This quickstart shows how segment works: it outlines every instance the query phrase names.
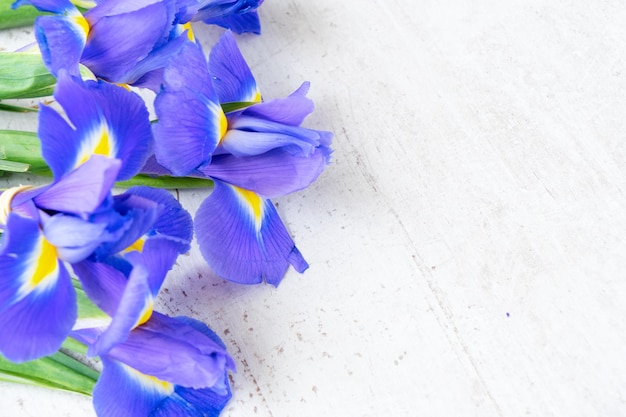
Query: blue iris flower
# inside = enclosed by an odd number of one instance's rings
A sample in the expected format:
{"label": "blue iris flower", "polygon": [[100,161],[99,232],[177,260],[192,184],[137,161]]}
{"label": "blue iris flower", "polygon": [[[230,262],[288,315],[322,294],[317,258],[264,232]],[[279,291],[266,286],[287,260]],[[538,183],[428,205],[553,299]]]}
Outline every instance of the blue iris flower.
{"label": "blue iris flower", "polygon": [[12,361],[21,362],[53,353],[58,349],[70,330],[76,318],[76,298],[66,263],[76,263],[87,259],[100,245],[118,240],[129,226],[128,220],[115,223],[103,221],[103,213],[111,212],[113,201],[111,189],[115,181],[131,178],[143,166],[151,146],[152,137],[146,108],[142,100],[136,95],[114,85],[76,79],[61,71],[55,93],[55,98],[65,111],[65,118],[49,107],[43,106],[40,111],[39,128],[43,156],[55,177],[51,184],[40,187],[7,191],[1,195],[7,218],[1,220],[3,232],[0,250],[0,352]]}
{"label": "blue iris flower", "polygon": [[[159,122],[154,127],[156,161],[173,175],[193,175],[215,179],[215,191],[200,205],[195,218],[195,228],[201,252],[214,271],[219,275],[232,281],[249,284],[265,281],[277,286],[290,264],[301,273],[309,266],[296,247],[269,199],[303,189],[318,177],[329,162],[332,133],[303,128],[299,125],[313,109],[313,102],[306,97],[308,83],[304,84],[289,97],[263,102],[258,87],[230,32],[226,32],[212,50],[207,63],[198,45],[187,43],[164,72],[164,84],[154,103]],[[162,174],[157,164],[149,163],[144,170]],[[223,109],[236,108],[225,113]]]}
{"label": "blue iris flower", "polygon": [[[175,22],[176,5],[174,0],[140,0],[131,2],[124,0],[110,0],[102,1],[83,15],[69,0],[17,0],[12,7],[31,5],[42,11],[54,13],[53,15],[38,17],[35,23],[35,34],[45,64],[55,76],[62,68],[78,76],[79,64],[83,64],[97,77],[114,83],[129,84],[151,88],[159,88],[158,74],[167,63],[170,55],[178,49],[187,36],[178,36],[180,32]],[[137,28],[137,22],[141,22],[141,29]]]}
{"label": "blue iris flower", "polygon": [[[227,352],[224,344],[206,325],[191,318],[183,317],[172,318],[150,310],[140,322],[136,323],[128,334],[117,340],[105,349],[101,349],[101,343],[115,320],[99,322],[91,319],[78,319],[70,336],[85,344],[102,359],[103,371],[93,391],[94,408],[100,417],[127,415],[138,416],[217,416],[231,397],[227,376],[227,371],[235,369],[234,362]],[[146,275],[136,275],[127,281],[118,279],[113,275],[105,273],[100,285],[89,288],[90,298],[107,301],[100,306],[108,313],[131,305],[124,302],[129,292],[128,287],[133,287],[134,294],[149,293],[150,282]],[[136,285],[141,281],[145,286]]]}

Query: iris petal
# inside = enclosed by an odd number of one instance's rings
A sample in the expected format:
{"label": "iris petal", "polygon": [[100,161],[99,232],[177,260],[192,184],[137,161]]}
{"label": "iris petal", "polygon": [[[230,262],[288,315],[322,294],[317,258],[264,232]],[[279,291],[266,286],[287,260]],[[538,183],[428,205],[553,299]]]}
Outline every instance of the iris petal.
{"label": "iris petal", "polygon": [[261,28],[260,21],[257,11],[242,14],[238,14],[217,18],[213,18],[205,19],[204,22],[208,24],[214,24],[231,30],[238,34],[247,33],[261,34]]}
{"label": "iris petal", "polygon": [[314,109],[314,104],[312,100],[306,97],[310,83],[305,82],[293,93],[288,97],[269,100],[249,107],[243,112],[244,115],[255,117],[280,123],[293,126],[299,126],[303,121]]}
{"label": "iris petal", "polygon": [[34,30],[37,41],[38,42],[44,63],[51,73],[56,75],[62,70],[67,70],[70,74],[78,76],[79,72],[79,61],[85,45],[87,35],[84,30],[84,26],[79,23],[78,19],[83,19],[79,13],[76,18],[69,16],[45,16],[39,17],[36,21]]}
{"label": "iris petal", "polygon": [[105,357],[102,358],[103,370],[94,388],[93,395],[94,407],[98,416],[103,417],[136,416],[149,416],[154,408],[173,392],[172,384],[162,383],[153,378],[141,374],[132,368],[117,361]]}
{"label": "iris petal", "polygon": [[57,249],[59,258],[67,262],[74,263],[78,262],[86,258],[93,253],[94,249],[104,241],[110,238],[106,230],[107,225],[103,223],[92,223],[75,216],[71,216],[63,214],[56,214],[56,215],[42,218],[43,229],[47,240],[51,242]]}
{"label": "iris petal", "polygon": [[177,243],[179,253],[187,252],[190,248],[193,232],[193,222],[190,215],[172,195],[172,194],[164,190],[147,187],[133,187],[127,190],[125,194],[129,194],[136,195],[157,203],[162,207],[153,226],[151,236],[162,238]]}
{"label": "iris petal", "polygon": [[234,102],[260,102],[261,97],[256,82],[248,65],[242,55],[231,32],[227,31],[220,38],[218,42],[212,49],[210,53],[208,66],[210,74],[213,78],[213,84],[221,103]]}
{"label": "iris petal", "polygon": [[320,132],[295,126],[291,126],[271,121],[253,117],[240,116],[233,119],[228,128],[230,128],[220,144],[220,149],[235,156],[247,156],[258,155],[276,148],[289,148],[290,152],[299,156],[307,157],[319,146]]}
{"label": "iris petal", "polygon": [[[76,298],[68,272],[56,256],[56,250],[43,236],[36,221],[26,219],[14,214],[10,214],[7,221],[7,230],[3,237],[3,252],[0,256],[0,270],[4,271],[0,279],[0,313],[2,317],[0,324],[0,352],[10,360],[18,363],[54,353],[59,348],[71,329],[77,315]],[[20,238],[14,239],[15,234]]]}
{"label": "iris petal", "polygon": [[154,302],[154,297],[150,290],[148,283],[148,269],[141,261],[139,256],[133,256],[129,254],[133,268],[119,300],[115,313],[112,316],[112,321],[108,327],[96,341],[89,346],[88,353],[91,356],[101,355],[106,353],[115,345],[125,340],[132,329],[141,323],[141,319],[147,309],[148,319],[151,314]]}
{"label": "iris petal", "polygon": [[235,157],[231,155],[224,155],[214,156],[211,164],[200,167],[199,171],[208,177],[223,181],[255,192],[267,198],[279,197],[305,188],[309,185],[321,174],[328,163],[330,156],[330,149],[325,147],[319,147],[307,158],[295,156],[283,149],[276,149],[257,156],[245,157]]}
{"label": "iris petal", "polygon": [[75,9],[72,3],[68,0],[18,0],[13,3],[12,8],[16,8],[25,5],[31,5],[41,11],[56,13],[62,13],[69,10]]}
{"label": "iris petal", "polygon": [[160,121],[154,126],[155,142],[155,154],[159,163],[177,175],[186,175],[201,164],[209,161],[213,151],[226,130],[226,119],[211,85],[204,56],[198,46],[192,43],[187,43],[165,71],[164,76],[164,90],[155,98],[155,111]]}
{"label": "iris petal", "polygon": [[[100,154],[107,157],[121,159],[123,164],[116,180],[128,179],[136,174],[145,162],[152,145],[152,137],[148,112],[143,101],[139,96],[120,87],[103,82],[83,81],[67,76],[62,73],[58,79],[55,96],[67,115],[69,120],[76,130],[76,134],[57,143],[50,142],[60,135],[49,132],[50,128],[44,122],[48,119],[41,120],[39,133],[42,138],[42,151],[48,163],[63,164],[57,158],[65,161],[64,172],[75,168],[95,154]],[[55,125],[61,124],[58,119],[54,119]],[[49,112],[42,117],[50,118]],[[56,170],[62,171],[61,167]]]}
{"label": "iris petal", "polygon": [[201,253],[214,271],[219,275],[229,280],[245,284],[261,283],[264,278],[268,283],[277,286],[281,280],[290,264],[300,273],[309,267],[289,235],[271,202],[262,198],[251,192],[221,182],[216,180],[214,192],[200,205],[195,218],[195,224]]}
{"label": "iris petal", "polygon": [[[144,7],[125,12],[117,10],[106,15],[98,15],[97,7],[86,14],[87,18],[93,21],[89,40],[86,45],[82,57],[82,63],[91,69],[94,74],[111,82],[128,82],[121,77],[130,71],[135,64],[148,56],[150,52],[162,39],[167,32],[165,29],[171,24],[172,10],[168,10],[167,2],[153,2]],[[137,29],[136,21],[142,23],[141,30]]]}

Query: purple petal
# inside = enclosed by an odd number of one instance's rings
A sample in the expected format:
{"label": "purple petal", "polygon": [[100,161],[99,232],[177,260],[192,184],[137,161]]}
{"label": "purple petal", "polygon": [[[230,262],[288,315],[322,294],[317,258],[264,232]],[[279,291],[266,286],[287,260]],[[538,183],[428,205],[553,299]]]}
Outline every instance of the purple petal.
{"label": "purple petal", "polygon": [[172,194],[164,190],[147,187],[133,187],[127,190],[125,194],[129,194],[136,195],[154,202],[158,203],[160,207],[160,211],[150,233],[150,237],[163,238],[178,244],[178,253],[186,253],[190,248],[193,232],[193,222],[190,215],[173,196]]}
{"label": "purple petal", "polygon": [[93,395],[93,402],[96,413],[100,417],[139,416],[150,416],[153,410],[175,390],[171,384],[160,382],[141,374],[132,368],[105,356],[102,358],[103,370],[94,388]]}
{"label": "purple petal", "polygon": [[258,13],[255,11],[243,14],[239,14],[227,16],[220,18],[205,19],[204,22],[208,24],[214,24],[231,30],[238,34],[247,33],[261,34],[261,27]]}
{"label": "purple petal", "polygon": [[300,127],[287,125],[255,117],[240,115],[229,119],[229,130],[220,143],[219,151],[229,153],[235,156],[251,156],[261,154],[276,148],[289,148],[290,152],[296,155],[305,157],[311,154],[320,143],[321,132]]}
{"label": "purple petal", "polygon": [[79,278],[83,289],[91,301],[107,314],[113,316],[118,307],[119,302],[126,287],[127,279],[123,272],[111,265],[104,263],[88,261],[83,261],[72,265],[72,269]]}
{"label": "purple petal", "polygon": [[10,360],[16,362],[26,361],[54,353],[59,348],[71,329],[77,315],[76,297],[68,272],[56,256],[56,249],[43,236],[36,221],[26,219],[14,214],[9,214],[6,231],[3,237],[3,251],[0,257],[0,313],[2,317],[0,324],[0,352]]}
{"label": "purple petal", "polygon": [[82,26],[78,24],[76,19],[83,19],[76,10],[77,16],[41,16],[36,19],[34,30],[44,63],[50,72],[56,76],[62,70],[67,70],[70,74],[79,76],[79,63],[81,55],[85,46],[87,35]]}
{"label": "purple petal", "polygon": [[205,20],[234,15],[239,15],[255,11],[263,2],[263,0],[212,0],[206,1],[199,1],[199,5],[195,7],[197,10],[193,18],[194,21]]}
{"label": "purple petal", "polygon": [[154,128],[155,142],[155,154],[158,162],[176,175],[186,175],[200,165],[210,160],[211,155],[225,132],[227,121],[213,91],[202,52],[195,44],[187,43],[165,71],[164,77],[165,83],[163,91],[155,99],[155,110],[159,120]]}
{"label": "purple petal", "polygon": [[31,5],[41,11],[56,13],[61,13],[75,9],[72,3],[68,0],[18,0],[13,3],[11,7],[14,9],[24,5]]}
{"label": "purple petal", "polygon": [[310,84],[306,81],[293,93],[287,97],[265,101],[249,107],[244,110],[243,115],[255,117],[293,126],[299,126],[303,121],[314,109],[314,102],[305,96],[307,92]]}
{"label": "purple petal", "polygon": [[253,191],[267,198],[282,196],[305,188],[313,182],[321,173],[328,163],[330,155],[330,149],[321,146],[311,155],[307,158],[295,156],[283,149],[277,149],[260,155],[248,157],[235,157],[231,155],[221,155],[213,157],[211,164],[200,167],[199,171],[206,176]]}
{"label": "purple petal", "polygon": [[35,203],[41,208],[75,214],[82,215],[90,213],[100,206],[110,192],[120,167],[120,160],[107,158],[100,155],[94,155],[86,162],[34,198]]}
{"label": "purple petal", "polygon": [[290,264],[299,272],[303,272],[308,265],[296,247],[280,219],[270,200],[264,200],[254,193],[223,183],[216,180],[214,192],[200,205],[195,218],[196,233],[201,253],[215,273],[226,279],[243,284],[256,284],[265,280],[276,287],[282,279]]}
{"label": "purple petal", "polygon": [[242,55],[231,32],[227,31],[220,38],[217,44],[212,48],[209,58],[209,72],[213,78],[213,85],[221,103],[232,102],[259,102],[261,98],[256,82],[252,74],[250,69]]}
{"label": "purple petal", "polygon": [[[132,4],[128,5],[136,10],[125,12],[121,10],[108,11],[108,14],[99,11],[97,6],[85,15],[92,25],[89,38],[83,53],[81,62],[89,68],[97,76],[112,82],[123,83],[128,82],[123,77],[140,61],[147,57],[150,52],[160,43],[169,31],[173,17],[173,11],[166,2],[153,2],[144,7],[136,8]],[[141,30],[137,30],[137,22],[141,22]],[[107,5],[107,1],[101,4]],[[115,2],[120,6],[120,2]]]}
{"label": "purple petal", "polygon": [[212,389],[192,389],[179,386],[175,386],[175,393],[162,402],[158,409],[154,410],[151,417],[191,416],[218,417],[232,396],[226,374],[223,383],[228,389],[225,393],[215,391]]}
{"label": "purple petal", "polygon": [[[148,112],[142,99],[137,95],[121,87],[102,82],[83,81],[61,74],[55,92],[55,97],[59,102],[76,130],[76,134],[57,143],[47,143],[45,147],[55,149],[43,154],[47,161],[56,157],[67,161],[65,165],[67,170],[75,168],[86,161],[91,155],[98,154],[122,160],[122,167],[116,180],[129,179],[136,174],[146,161],[152,145],[152,136]],[[52,138],[58,138],[59,134],[49,133],[49,127],[40,122],[40,134],[48,135]]]}
{"label": "purple petal", "polygon": [[147,322],[133,330],[126,341],[114,347],[108,355],[144,373],[175,384],[195,388],[206,388],[221,384],[225,370],[234,367],[232,360],[223,348],[192,327],[173,319],[155,312]]}
{"label": "purple petal", "polygon": [[78,217],[61,214],[42,218],[43,228],[44,234],[47,240],[57,248],[59,258],[70,263],[75,263],[83,260],[93,253],[96,247],[109,238],[110,234],[106,230],[106,224],[88,222]]}
{"label": "purple petal", "polygon": [[[141,256],[137,253],[127,255],[132,264],[132,270],[119,301],[115,312],[112,316],[112,320],[110,324],[97,340],[88,348],[88,355],[93,356],[105,354],[115,346],[126,339],[133,328],[142,323],[149,318],[152,313],[154,301],[154,296],[150,290],[148,282],[148,269],[141,261]],[[145,319],[141,317],[147,315]]]}

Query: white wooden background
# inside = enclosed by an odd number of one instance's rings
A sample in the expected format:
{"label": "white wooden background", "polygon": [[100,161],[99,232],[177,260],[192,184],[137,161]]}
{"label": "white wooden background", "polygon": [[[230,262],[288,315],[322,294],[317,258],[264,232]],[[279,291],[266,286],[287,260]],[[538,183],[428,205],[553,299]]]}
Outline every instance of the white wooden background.
{"label": "white wooden background", "polygon": [[[626,283],[626,67],[626,5],[623,1],[407,0],[267,0],[261,9],[264,35],[238,38],[266,98],[284,96],[309,79],[317,109],[304,125],[336,132],[333,163],[310,189],[276,200],[280,214],[312,267],[302,276],[291,271],[277,290],[268,286],[244,287],[222,281],[208,270],[196,249],[183,258],[168,279],[160,305],[165,313],[191,315],[209,323],[224,339],[237,364],[233,398],[222,415],[239,416],[626,416]],[[0,416],[93,416],[88,397],[1,384]],[[0,46],[10,48],[30,38],[27,30],[0,33]],[[179,193],[182,203],[193,213],[207,193],[201,190]],[[30,128],[31,116],[2,115],[2,128]],[[197,36],[210,46],[221,30],[196,27]]]}

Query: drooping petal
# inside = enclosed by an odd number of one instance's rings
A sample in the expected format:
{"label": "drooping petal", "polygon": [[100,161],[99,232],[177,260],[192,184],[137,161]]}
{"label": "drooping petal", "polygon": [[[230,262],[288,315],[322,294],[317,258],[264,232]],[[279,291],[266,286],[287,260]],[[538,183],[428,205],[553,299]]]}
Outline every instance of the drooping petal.
{"label": "drooping petal", "polygon": [[51,210],[82,215],[92,212],[99,207],[109,194],[120,169],[121,161],[117,159],[111,159],[98,155],[94,155],[86,162],[38,195],[33,198],[38,207]]}
{"label": "drooping petal", "polygon": [[124,364],[105,356],[102,358],[103,370],[93,390],[93,402],[96,413],[100,417],[118,417],[125,416],[148,417],[159,404],[174,392],[174,386],[168,382],[159,381],[155,378],[147,376]]}
{"label": "drooping petal", "polygon": [[[234,369],[234,363],[223,347],[216,343],[209,337],[182,321],[154,312],[149,320],[145,323],[132,330],[126,340],[113,347],[106,355],[112,358],[122,362],[143,373],[174,384],[194,388],[213,388],[222,393],[226,393],[226,388],[223,384],[223,378],[225,370]],[[95,343],[102,329],[74,329],[72,336],[84,343],[89,344]]]}
{"label": "drooping petal", "polygon": [[139,256],[132,256],[138,254],[129,254],[128,259],[131,259],[132,269],[119,300],[118,301],[116,311],[113,313],[111,322],[105,331],[88,348],[88,355],[93,356],[105,354],[117,344],[126,340],[131,330],[138,325],[146,321],[152,313],[154,302],[154,296],[151,292],[148,283],[148,268],[141,261]]}
{"label": "drooping petal", "polygon": [[42,16],[37,19],[35,24],[34,31],[42,56],[44,63],[50,72],[56,76],[62,70],[67,70],[71,75],[79,76],[79,64],[82,53],[86,43],[88,28],[88,24],[80,13],[76,9],[76,14],[72,16]]}
{"label": "drooping petal", "polygon": [[159,93],[163,80],[164,68],[168,65],[174,55],[178,53],[183,44],[187,41],[187,36],[184,34],[159,47],[152,50],[144,59],[139,62],[121,77],[129,84],[140,87],[149,88],[156,93]]}
{"label": "drooping petal", "polygon": [[0,352],[11,361],[18,362],[30,360],[53,353],[59,348],[71,329],[77,315],[76,296],[68,273],[63,264],[57,257],[56,248],[47,241],[39,229],[37,221],[26,219],[12,213],[8,216],[6,232],[3,236],[3,251],[0,257],[0,318]]}
{"label": "drooping petal", "polygon": [[[142,373],[120,362],[105,356],[103,360],[103,372],[95,387],[93,397],[94,407],[99,417],[137,416],[166,417],[178,416],[183,417],[218,417],[220,413],[231,397],[230,387],[225,394],[217,393],[210,389],[192,389],[174,385],[170,383]],[[117,401],[110,401],[113,397]]]}
{"label": "drooping petal", "polygon": [[21,6],[26,5],[31,5],[41,11],[62,14],[73,10],[76,7],[68,0],[17,0],[12,4],[12,8],[15,9]]}
{"label": "drooping petal", "polygon": [[204,21],[210,19],[236,15],[241,15],[253,12],[263,3],[263,0],[200,0],[195,7],[196,11],[193,17],[192,21]]}
{"label": "drooping petal", "polygon": [[[117,309],[127,283],[127,278],[120,266],[116,267],[106,263],[89,261],[87,260],[72,265],[73,270],[80,280],[83,289],[91,301],[103,311],[110,316],[114,315]],[[132,266],[128,263],[129,271]]]}
{"label": "drooping petal", "polygon": [[[232,396],[229,386],[227,393],[219,393],[211,389],[194,389],[176,386],[174,394],[169,397],[164,401],[160,405],[153,413],[150,417],[192,416],[203,417],[218,417]],[[224,377],[224,383],[228,386],[226,374]]]}
{"label": "drooping petal", "polygon": [[[92,25],[89,40],[86,45],[82,57],[82,63],[88,67],[97,76],[112,82],[129,82],[122,78],[140,61],[147,57],[150,52],[163,41],[169,32],[173,19],[173,9],[170,1],[153,1],[140,4],[133,2],[110,1],[101,3],[85,15]],[[137,29],[137,22],[141,22],[141,29]],[[114,8],[109,7],[109,3],[114,3]]]}
{"label": "drooping petal", "polygon": [[280,219],[271,201],[263,199],[254,193],[216,180],[214,192],[200,205],[195,218],[196,233],[202,255],[214,271],[223,278],[245,284],[253,284],[265,281],[275,286],[279,284],[290,264],[300,273],[309,267],[296,247]]}
{"label": "drooping petal", "polygon": [[226,154],[213,157],[211,164],[200,167],[199,172],[209,177],[253,191],[267,198],[272,198],[282,196],[306,188],[321,174],[328,163],[330,156],[330,149],[326,147],[319,147],[307,158],[295,156],[283,149],[277,149],[260,155],[248,157],[236,157]]}
{"label": "drooping petal", "polygon": [[243,14],[238,14],[217,18],[204,19],[204,23],[217,25],[231,30],[238,34],[247,33],[261,34],[261,29],[260,20],[257,12],[254,11]]}
{"label": "drooping petal", "polygon": [[[122,166],[116,180],[128,179],[136,174],[146,161],[152,145],[152,136],[148,112],[142,99],[137,95],[118,86],[102,82],[86,81],[70,77],[61,72],[55,91],[55,97],[63,108],[76,133],[65,138],[50,130],[62,124],[58,117],[51,116],[51,112],[45,112],[40,120],[39,134],[42,140],[42,153],[47,162],[55,168],[55,178],[68,172],[84,163],[93,155],[101,155],[122,160]],[[51,127],[46,123],[49,119],[53,121]],[[63,133],[67,133],[66,127]]]}
{"label": "drooping petal", "polygon": [[234,102],[261,102],[261,97],[260,92],[250,69],[242,55],[231,32],[227,31],[220,38],[217,44],[211,49],[208,66],[210,74],[213,78],[213,85],[221,103]]}
{"label": "drooping petal", "polygon": [[186,175],[201,164],[209,161],[213,151],[226,131],[227,121],[211,85],[206,63],[203,54],[197,45],[188,41],[164,72],[164,88],[155,100],[155,110],[159,120],[154,127],[155,143],[155,154],[159,163],[177,175]]}

